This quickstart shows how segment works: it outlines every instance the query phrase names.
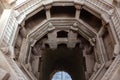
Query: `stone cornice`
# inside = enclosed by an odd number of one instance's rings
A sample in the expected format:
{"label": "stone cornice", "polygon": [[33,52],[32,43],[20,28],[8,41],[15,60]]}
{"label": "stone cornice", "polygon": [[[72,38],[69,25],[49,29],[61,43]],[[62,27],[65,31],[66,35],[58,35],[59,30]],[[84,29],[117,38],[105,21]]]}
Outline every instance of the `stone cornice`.
{"label": "stone cornice", "polygon": [[[84,23],[84,22],[80,20],[73,19],[69,18],[71,19],[67,18],[69,19],[54,19],[46,20],[39,24],[31,31],[30,30],[29,34],[26,36],[37,40],[38,39],[41,37],[37,38],[38,36],[37,35],[41,36],[40,35],[42,31],[42,34],[46,34],[49,30],[50,32],[49,22],[52,23],[53,27],[56,27],[53,29],[61,28],[63,28],[58,26],[64,26],[64,28],[67,27],[65,28],[72,29],[71,27],[75,27],[72,25],[75,23],[77,23],[77,26],[74,28],[78,28],[78,33],[79,31],[83,33],[81,34],[85,34],[88,38],[92,38],[96,36],[95,35],[98,33],[88,25]],[[36,34],[36,38],[35,36]]]}

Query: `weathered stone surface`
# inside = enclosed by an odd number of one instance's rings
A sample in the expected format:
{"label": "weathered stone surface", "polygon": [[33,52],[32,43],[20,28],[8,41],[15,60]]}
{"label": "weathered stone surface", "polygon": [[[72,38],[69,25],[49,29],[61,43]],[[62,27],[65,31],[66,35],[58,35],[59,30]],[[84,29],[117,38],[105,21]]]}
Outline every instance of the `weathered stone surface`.
{"label": "weathered stone surface", "polygon": [[0,68],[0,80],[8,80],[10,76],[10,74],[6,71]]}
{"label": "weathered stone surface", "polygon": [[[119,59],[120,52],[119,47],[120,49],[120,13],[119,9],[120,5],[120,0],[33,0],[23,1],[19,6],[15,5],[11,5],[17,0],[0,0],[0,16],[2,12],[3,7],[10,8],[10,9],[4,10],[0,20],[0,58],[0,80],[38,80],[42,80],[45,78],[47,80],[50,78],[46,78],[46,75],[52,77],[54,71],[63,70],[70,72],[70,75],[77,76],[85,75],[86,80],[119,80],[120,66],[120,57]],[[49,51],[45,58],[44,56],[46,51],[52,50],[55,51],[55,49],[58,49],[58,53],[51,53]],[[85,74],[80,74],[79,71],[81,65]],[[73,80],[80,80],[79,78],[73,77]],[[72,49],[75,49],[75,53],[73,50],[71,56],[70,52]],[[49,70],[49,67],[53,68],[56,70]],[[48,73],[46,73],[47,71],[52,71]],[[76,50],[80,50],[77,53]],[[66,49],[66,47],[69,48],[70,49]],[[15,11],[11,9],[15,9]],[[59,54],[59,50],[61,50],[60,52]],[[81,62],[80,64],[79,66],[79,62]],[[44,76],[43,78],[43,74],[45,74]],[[68,50],[69,52],[65,51]],[[61,49],[64,48],[64,50]]]}

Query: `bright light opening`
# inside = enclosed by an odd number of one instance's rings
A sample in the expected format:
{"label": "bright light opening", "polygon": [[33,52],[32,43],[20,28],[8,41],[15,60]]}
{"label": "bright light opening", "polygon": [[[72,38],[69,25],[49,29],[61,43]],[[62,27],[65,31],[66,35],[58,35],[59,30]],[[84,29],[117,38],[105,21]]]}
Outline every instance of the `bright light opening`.
{"label": "bright light opening", "polygon": [[60,72],[57,72],[53,75],[52,80],[72,80],[71,76],[67,73],[63,71],[58,71]]}

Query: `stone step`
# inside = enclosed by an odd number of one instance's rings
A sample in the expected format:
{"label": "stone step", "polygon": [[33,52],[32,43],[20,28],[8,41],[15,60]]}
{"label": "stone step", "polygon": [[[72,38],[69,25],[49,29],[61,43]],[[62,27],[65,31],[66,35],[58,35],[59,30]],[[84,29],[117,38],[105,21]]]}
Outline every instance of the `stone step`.
{"label": "stone step", "polygon": [[0,68],[0,80],[8,80],[10,76],[10,74],[6,71]]}

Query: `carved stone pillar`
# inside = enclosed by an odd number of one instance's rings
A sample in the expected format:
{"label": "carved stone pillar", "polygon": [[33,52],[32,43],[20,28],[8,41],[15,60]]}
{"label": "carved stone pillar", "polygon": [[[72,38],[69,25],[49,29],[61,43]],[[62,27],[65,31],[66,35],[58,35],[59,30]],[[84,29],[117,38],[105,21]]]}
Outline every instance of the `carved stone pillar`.
{"label": "carved stone pillar", "polygon": [[119,50],[120,46],[118,42],[116,45],[115,43],[114,50],[114,56],[115,58],[118,54],[119,56],[120,48]]}
{"label": "carved stone pillar", "polygon": [[26,59],[29,57],[27,55],[29,47],[29,39],[23,39],[20,52],[18,61],[21,63],[26,63]]}
{"label": "carved stone pillar", "polygon": [[51,17],[50,11],[51,5],[47,5],[46,7],[45,5],[46,13],[46,18],[48,19],[52,18]]}
{"label": "carved stone pillar", "polygon": [[79,19],[81,6],[79,5],[75,5],[76,10],[75,17],[77,19]]}
{"label": "carved stone pillar", "polygon": [[27,29],[26,31],[25,27],[21,27],[20,32],[21,36],[25,38],[27,35]]}
{"label": "carved stone pillar", "polygon": [[68,36],[68,42],[67,47],[70,48],[74,48],[77,42],[77,34],[72,31],[69,31]]}
{"label": "carved stone pillar", "polygon": [[48,39],[50,47],[50,48],[55,49],[57,48],[57,32],[55,31],[48,34]]}
{"label": "carved stone pillar", "polygon": [[[102,23],[102,26],[98,33],[98,34],[100,37],[104,34],[105,30],[105,25],[106,24]],[[103,22],[103,21],[102,20],[102,22]]]}

